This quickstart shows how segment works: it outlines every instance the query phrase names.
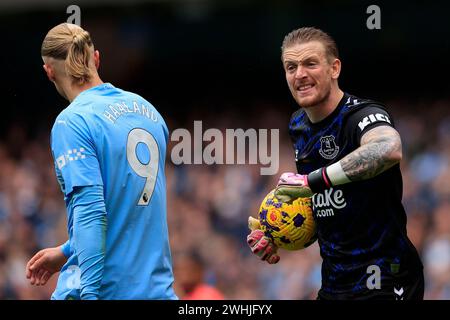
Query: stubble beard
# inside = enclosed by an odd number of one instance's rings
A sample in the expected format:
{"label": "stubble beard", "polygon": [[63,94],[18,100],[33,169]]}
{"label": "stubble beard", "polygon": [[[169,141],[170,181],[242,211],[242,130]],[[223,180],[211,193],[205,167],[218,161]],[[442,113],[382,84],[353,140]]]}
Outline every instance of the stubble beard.
{"label": "stubble beard", "polygon": [[320,106],[326,104],[326,102],[329,98],[331,93],[331,85],[323,96],[318,95],[317,99],[312,100],[310,103],[306,104],[303,103],[302,105],[298,99],[297,102],[301,108],[311,108]]}

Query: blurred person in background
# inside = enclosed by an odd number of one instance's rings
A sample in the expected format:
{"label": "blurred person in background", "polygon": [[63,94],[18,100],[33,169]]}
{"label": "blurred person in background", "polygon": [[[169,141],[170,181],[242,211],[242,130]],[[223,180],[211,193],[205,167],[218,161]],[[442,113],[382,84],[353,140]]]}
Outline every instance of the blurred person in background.
{"label": "blurred person in background", "polygon": [[427,283],[428,291],[427,298],[434,299],[450,299],[450,199],[442,201],[436,208],[433,215],[432,228],[425,245],[424,263],[427,276],[429,280]]}
{"label": "blurred person in background", "polygon": [[[300,109],[293,114],[289,126],[289,130],[294,147],[298,174],[284,172],[281,176],[274,194],[282,201],[288,202],[300,197],[312,197],[313,208],[322,259],[322,285],[317,297],[322,300],[361,299],[423,300],[424,290],[423,265],[416,249],[407,236],[406,214],[402,204],[402,178],[399,164],[402,157],[401,139],[386,108],[379,103],[344,93],[338,86],[341,64],[336,44],[328,34],[316,28],[299,28],[285,36],[282,46],[282,61],[289,88]],[[251,231],[247,239],[252,252],[270,264],[278,263],[280,257],[272,241],[261,229]]]}
{"label": "blurred person in background", "polygon": [[186,253],[174,254],[174,261],[175,286],[178,297],[183,300],[223,300],[224,296],[217,288],[207,282],[207,275],[206,271],[207,267],[202,257],[196,251],[191,251]]}
{"label": "blurred person in background", "polygon": [[41,53],[44,63],[44,70],[59,94],[69,101],[70,105],[59,114],[52,129],[51,146],[57,178],[64,196],[67,209],[69,241],[60,246],[41,250],[30,259],[26,267],[26,275],[32,285],[44,285],[54,273],[60,271],[58,281],[51,299],[177,299],[173,289],[172,259],[169,244],[166,211],[166,189],[165,164],[168,130],[163,118],[149,102],[136,94],[122,90],[102,81],[97,72],[100,61],[99,51],[95,50],[89,33],[77,25],[62,23],[49,31],[42,44]]}

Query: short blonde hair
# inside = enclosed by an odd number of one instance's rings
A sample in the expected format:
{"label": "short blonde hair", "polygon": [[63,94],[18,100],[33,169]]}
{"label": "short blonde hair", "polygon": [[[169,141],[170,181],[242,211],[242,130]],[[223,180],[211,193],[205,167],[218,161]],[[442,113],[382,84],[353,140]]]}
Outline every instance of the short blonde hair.
{"label": "short blonde hair", "polygon": [[337,46],[333,38],[323,31],[319,29],[312,27],[305,27],[294,30],[286,35],[283,41],[281,49],[283,54],[286,48],[296,44],[299,44],[314,41],[319,41],[324,45],[328,61],[332,61],[332,59],[337,58],[339,59],[339,54]]}
{"label": "short blonde hair", "polygon": [[44,39],[41,48],[41,57],[51,57],[60,60],[65,60],[65,66],[67,74],[71,76],[74,80],[80,84],[88,82],[92,76],[89,68],[90,54],[91,56],[90,50],[93,44],[89,33],[77,25],[65,23],[61,23],[50,30]]}

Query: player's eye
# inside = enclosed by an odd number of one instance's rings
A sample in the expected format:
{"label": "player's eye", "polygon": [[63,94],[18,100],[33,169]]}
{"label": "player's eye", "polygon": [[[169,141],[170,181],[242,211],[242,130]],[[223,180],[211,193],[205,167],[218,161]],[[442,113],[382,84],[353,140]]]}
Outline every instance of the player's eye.
{"label": "player's eye", "polygon": [[295,65],[294,65],[290,64],[292,65],[287,65],[286,68],[287,71],[292,72],[295,70]]}

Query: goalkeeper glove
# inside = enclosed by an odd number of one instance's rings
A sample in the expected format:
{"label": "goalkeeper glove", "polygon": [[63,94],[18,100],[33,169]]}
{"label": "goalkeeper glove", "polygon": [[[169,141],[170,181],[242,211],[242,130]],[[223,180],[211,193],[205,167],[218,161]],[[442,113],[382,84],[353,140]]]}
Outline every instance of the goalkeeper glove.
{"label": "goalkeeper glove", "polygon": [[339,184],[346,183],[350,181],[345,175],[339,163],[337,163],[327,168],[324,167],[314,171],[307,175],[304,175],[292,173],[283,173],[278,182],[275,192],[276,198],[285,203],[290,203],[294,200],[301,197],[304,198],[311,197],[313,194],[330,188],[334,185],[329,178],[329,171],[336,177],[335,184]]}
{"label": "goalkeeper glove", "polygon": [[308,176],[299,174],[291,173],[287,172],[282,174],[278,182],[277,186],[275,190],[275,197],[282,202],[287,203],[291,203],[296,199],[302,197],[311,197],[313,194],[308,182]]}
{"label": "goalkeeper glove", "polygon": [[340,162],[339,161],[329,166],[320,168],[306,175],[291,173],[283,173],[280,178],[276,189],[275,190],[275,195],[280,201],[290,203],[294,200],[301,197],[310,197],[315,193],[321,192],[334,186],[352,182],[351,181],[344,171]]}
{"label": "goalkeeper glove", "polygon": [[261,260],[266,261],[270,264],[276,264],[280,259],[279,255],[277,255],[277,246],[271,242],[268,237],[264,236],[264,232],[260,228],[261,226],[259,220],[249,216],[248,222],[251,233],[247,237],[247,242],[253,254],[257,255]]}

